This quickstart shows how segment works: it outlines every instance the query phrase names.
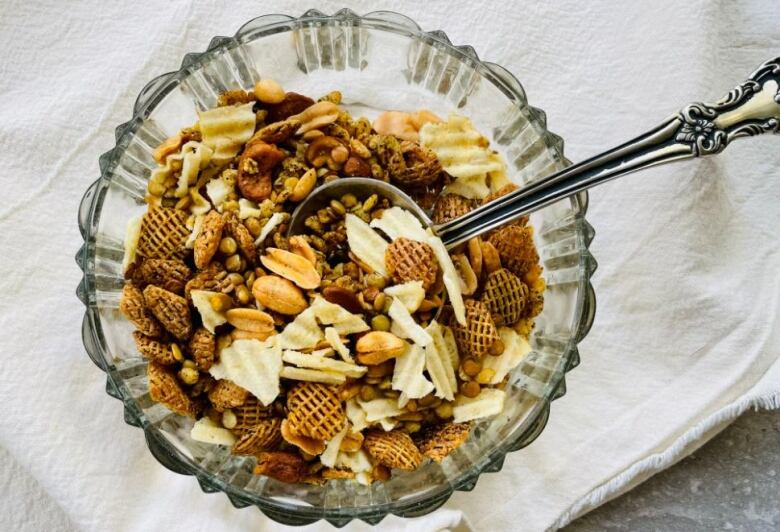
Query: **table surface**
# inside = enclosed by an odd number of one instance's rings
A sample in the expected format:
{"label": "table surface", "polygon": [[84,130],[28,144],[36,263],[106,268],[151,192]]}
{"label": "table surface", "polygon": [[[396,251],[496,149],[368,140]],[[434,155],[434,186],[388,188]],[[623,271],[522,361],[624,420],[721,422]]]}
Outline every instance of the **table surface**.
{"label": "table surface", "polygon": [[757,532],[774,531],[780,528],[780,429],[780,411],[749,411],[696,452],[669,469],[660,473],[635,489],[582,517],[565,528],[565,532],[615,531],[698,531],[727,530]]}

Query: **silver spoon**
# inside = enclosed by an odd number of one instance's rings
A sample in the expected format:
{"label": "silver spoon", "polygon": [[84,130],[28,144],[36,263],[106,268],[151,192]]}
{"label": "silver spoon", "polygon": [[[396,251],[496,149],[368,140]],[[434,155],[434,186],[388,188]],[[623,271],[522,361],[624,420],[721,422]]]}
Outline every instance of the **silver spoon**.
{"label": "silver spoon", "polygon": [[734,139],[769,132],[780,133],[780,56],[765,62],[744,81],[714,104],[692,103],[659,125],[634,139],[537,181],[444,224],[434,224],[422,208],[400,189],[388,183],[369,178],[346,178],[335,180],[316,189],[294,211],[288,231],[289,236],[305,232],[305,219],[332,200],[350,192],[363,198],[375,193],[385,196],[395,205],[411,211],[440,237],[448,249],[506,223],[571,195],[624,175],[664,163],[719,153]]}

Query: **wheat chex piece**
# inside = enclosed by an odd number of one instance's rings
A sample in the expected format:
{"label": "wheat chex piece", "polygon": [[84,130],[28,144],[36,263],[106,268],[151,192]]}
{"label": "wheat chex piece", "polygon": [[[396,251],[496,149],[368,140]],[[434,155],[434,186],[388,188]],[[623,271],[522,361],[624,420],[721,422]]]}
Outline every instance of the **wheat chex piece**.
{"label": "wheat chex piece", "polygon": [[523,312],[523,318],[532,318],[537,316],[542,312],[544,305],[544,282],[539,287],[535,286],[530,289],[526,305]]}
{"label": "wheat chex piece", "polygon": [[139,331],[134,331],[133,335],[137,349],[143,357],[149,360],[165,366],[170,366],[177,362],[170,344],[166,343],[145,335]]}
{"label": "wheat chex piece", "polygon": [[245,431],[256,425],[265,419],[272,417],[273,413],[273,404],[265,406],[255,397],[250,395],[242,405],[231,408],[236,417],[237,422],[234,429],[238,431]]}
{"label": "wheat chex piece", "polygon": [[153,285],[148,285],[143,292],[145,302],[151,311],[164,327],[179,340],[186,340],[190,335],[192,331],[192,322],[189,307],[187,300],[183,297]]}
{"label": "wheat chex piece", "polygon": [[181,415],[194,417],[200,410],[199,405],[192,400],[184,391],[177,380],[172,370],[155,362],[150,362],[147,368],[147,372],[149,383],[149,393],[152,400],[162,404],[175,413]]}
{"label": "wheat chex piece", "polygon": [[132,280],[140,289],[150,284],[155,285],[174,293],[181,295],[187,282],[192,274],[190,268],[179,259],[143,259],[139,266],[133,269],[131,276]]}
{"label": "wheat chex piece", "polygon": [[216,355],[216,347],[215,336],[203,327],[199,327],[193,334],[188,345],[188,349],[198,369],[203,372],[208,371],[215,361]]}
{"label": "wheat chex piece", "polygon": [[282,418],[270,418],[262,420],[257,424],[250,428],[242,431],[241,435],[238,440],[231,449],[231,454],[242,455],[254,455],[262,451],[274,450],[282,441],[281,428]]}
{"label": "wheat chex piece", "polygon": [[439,197],[434,206],[432,216],[432,221],[437,224],[444,223],[459,217],[469,212],[473,209],[473,201],[457,194],[444,194]]}
{"label": "wheat chex piece", "polygon": [[471,428],[470,423],[446,423],[438,425],[431,425],[416,434],[414,440],[423,455],[439,463],[466,441],[470,433]]}
{"label": "wheat chex piece", "polygon": [[223,233],[225,222],[222,216],[215,210],[211,210],[205,216],[202,223],[201,229],[195,240],[193,250],[195,266],[200,270],[208,266],[218,249]]}
{"label": "wheat chex piece", "polygon": [[450,326],[456,341],[459,353],[463,356],[471,356],[477,358],[484,356],[499,337],[495,323],[487,306],[480,301],[469,299],[465,303],[466,324],[461,326],[455,319],[451,320]]}
{"label": "wheat chex piece", "polygon": [[250,265],[256,263],[256,247],[254,243],[254,239],[246,226],[245,226],[234,211],[228,211],[223,214],[225,222],[225,228],[228,234],[233,237],[237,244],[238,249]]}
{"label": "wheat chex piece", "polygon": [[182,258],[186,252],[185,243],[191,231],[186,226],[188,213],[182,210],[157,206],[150,207],[143,217],[137,247],[137,255],[144,258]]}
{"label": "wheat chex piece", "polygon": [[120,300],[119,309],[123,316],[135,326],[138,331],[147,336],[156,338],[161,336],[164,332],[162,326],[154,316],[146,304],[143,294],[139,288],[130,283],[126,283],[123,288],[122,295]]}
{"label": "wheat chex piece", "polygon": [[382,430],[370,430],[365,433],[363,446],[370,455],[380,463],[386,467],[408,471],[413,471],[418,468],[422,460],[422,455],[407,432],[396,430],[386,432]]}
{"label": "wheat chex piece", "polygon": [[218,411],[242,406],[248,402],[250,395],[248,391],[229,380],[222,379],[217,381],[213,388],[209,391],[208,396],[209,400]]}
{"label": "wheat chex piece", "polygon": [[227,278],[228,272],[224,270],[223,266],[217,262],[212,262],[204,269],[196,274],[186,283],[184,293],[188,301],[191,300],[190,294],[192,290],[201,290],[213,292],[228,293],[234,289],[234,285]]}
{"label": "wheat chex piece", "polygon": [[527,285],[506,268],[502,268],[489,274],[482,293],[481,300],[489,309],[494,319],[496,325],[513,324],[521,318],[529,297],[529,291]]}
{"label": "wheat chex piece", "polygon": [[394,240],[387,248],[385,255],[385,262],[388,272],[396,283],[404,283],[412,281],[422,281],[423,287],[426,291],[435,283],[439,268],[433,248],[429,244],[401,237]]}
{"label": "wheat chex piece", "polygon": [[336,387],[314,382],[300,382],[289,391],[287,397],[288,423],[293,433],[320,440],[327,441],[343,429],[346,422],[346,416],[340,401]]}
{"label": "wheat chex piece", "polygon": [[498,251],[502,265],[520,278],[539,262],[539,257],[533,241],[532,230],[528,227],[523,227],[516,225],[509,225],[497,229],[489,235],[488,240]]}
{"label": "wheat chex piece", "polygon": [[264,451],[256,454],[257,464],[254,470],[254,474],[268,476],[277,480],[288,483],[297,483],[302,481],[307,474],[307,464],[299,454],[283,451]]}
{"label": "wheat chex piece", "polygon": [[510,183],[491,193],[486,196],[482,199],[482,206],[519,189],[520,187],[512,183]]}

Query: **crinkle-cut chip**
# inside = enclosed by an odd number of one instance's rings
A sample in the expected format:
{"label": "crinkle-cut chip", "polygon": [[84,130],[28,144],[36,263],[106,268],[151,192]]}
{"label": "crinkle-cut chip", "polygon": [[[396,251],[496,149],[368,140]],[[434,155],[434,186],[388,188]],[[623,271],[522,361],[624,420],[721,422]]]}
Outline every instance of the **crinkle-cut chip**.
{"label": "crinkle-cut chip", "polygon": [[145,258],[182,258],[186,250],[184,245],[189,235],[189,230],[186,225],[187,213],[182,210],[157,206],[149,208],[143,217],[136,255]]}
{"label": "crinkle-cut chip", "polygon": [[210,180],[206,185],[206,193],[217,211],[222,212],[224,203],[233,189],[221,176]]}
{"label": "crinkle-cut chip", "polygon": [[361,315],[351,313],[339,305],[329,302],[320,296],[316,296],[310,307],[319,322],[325,325],[332,325],[339,335],[344,336],[370,330],[370,326],[363,320]]}
{"label": "crinkle-cut chip", "polygon": [[214,334],[216,327],[228,322],[224,313],[216,312],[210,302],[211,297],[219,293],[216,292],[201,290],[191,290],[190,294],[193,304],[200,314],[203,325],[210,333]]}
{"label": "crinkle-cut chip", "polygon": [[382,419],[393,417],[402,414],[401,410],[399,409],[395,400],[394,399],[375,399],[367,402],[359,401],[359,405],[364,411],[366,415],[366,420],[370,423],[376,422]]}
{"label": "crinkle-cut chip", "polygon": [[504,349],[503,353],[497,356],[488,356],[483,358],[483,368],[488,368],[495,372],[489,383],[496,384],[502,382],[509,372],[519,365],[525,356],[532,350],[528,341],[511,328],[505,327],[501,327],[498,331],[501,339],[504,345]]}
{"label": "crinkle-cut chip", "polygon": [[335,466],[341,468],[345,468],[356,473],[368,472],[372,470],[373,466],[367,453],[361,449],[353,453],[341,452],[338,453]]}
{"label": "crinkle-cut chip", "polygon": [[503,390],[491,388],[484,388],[476,398],[468,398],[464,396],[457,396],[453,409],[453,421],[456,423],[461,423],[498,414],[503,410],[505,395]]}
{"label": "crinkle-cut chip", "polygon": [[459,273],[455,267],[447,250],[440,238],[430,235],[427,242],[432,247],[443,273],[443,282],[447,291],[448,297],[451,303],[456,320],[461,324],[465,324],[466,319],[465,314],[465,308],[462,293],[460,286],[461,281]]}
{"label": "crinkle-cut chip", "polygon": [[346,378],[345,374],[324,370],[286,366],[281,370],[280,377],[290,380],[328,384],[341,384],[345,382]]}
{"label": "crinkle-cut chip", "polygon": [[390,431],[394,429],[398,423],[391,418],[382,418],[376,422],[385,432]]}
{"label": "crinkle-cut chip", "polygon": [[221,350],[219,362],[211,367],[209,371],[215,379],[228,379],[246,389],[255,396],[265,405],[269,405],[278,395],[280,391],[279,382],[280,373],[282,369],[282,349],[276,341],[274,336],[262,342],[258,340],[246,339],[236,340],[228,347]]}
{"label": "crinkle-cut chip", "polygon": [[207,166],[211,160],[213,152],[210,147],[197,141],[189,141],[182,146],[179,152],[168,156],[165,160],[165,164],[154,169],[150,177],[150,182],[161,183],[171,178],[176,170],[180,170],[174,195],[179,198],[186,196],[189,186],[197,181],[199,171]]}
{"label": "crinkle-cut chip", "polygon": [[366,418],[366,413],[355,398],[351,398],[345,403],[346,407],[346,415],[352,427],[353,432],[360,432],[369,425]]}
{"label": "crinkle-cut chip", "polygon": [[249,400],[250,396],[248,391],[232,381],[227,379],[217,380],[208,393],[208,399],[218,411],[235,408],[244,405]]}
{"label": "crinkle-cut chip", "polygon": [[192,322],[188,304],[185,298],[154,285],[148,285],[143,292],[144,299],[147,306],[162,325],[179,340],[186,340],[190,335],[192,331]]}
{"label": "crinkle-cut chip", "polygon": [[257,246],[260,246],[276,227],[284,221],[285,217],[284,213],[277,212],[271,215],[271,216],[262,228],[258,236],[253,243]]}
{"label": "crinkle-cut chip", "polygon": [[345,218],[345,224],[349,248],[356,257],[376,272],[386,277],[388,273],[385,266],[385,254],[388,244],[384,239],[365,222],[355,215],[348,213]]}
{"label": "crinkle-cut chip", "polygon": [[126,272],[130,266],[135,262],[136,258],[139,239],[141,233],[141,229],[143,216],[139,215],[130,219],[127,224],[125,233],[124,242],[123,272]]}
{"label": "crinkle-cut chip", "polygon": [[388,431],[368,430],[365,435],[364,447],[373,458],[386,467],[408,471],[413,471],[418,468],[422,460],[421,454],[408,433],[398,430]]}
{"label": "crinkle-cut chip", "polygon": [[327,467],[335,467],[337,458],[339,453],[339,449],[342,441],[346,435],[350,427],[347,423],[342,430],[334,436],[332,438],[327,444],[325,449],[320,456],[320,462]]}
{"label": "crinkle-cut chip", "polygon": [[423,397],[432,391],[434,387],[432,383],[426,379],[423,373],[425,366],[426,359],[425,354],[422,349],[417,345],[407,345],[406,351],[396,358],[392,380],[392,389],[397,390],[402,392],[406,399],[417,399]]}
{"label": "crinkle-cut chip", "polygon": [[460,363],[460,359],[458,351],[457,342],[454,334],[451,328],[447,326],[442,326],[442,331],[447,353],[451,362],[453,369],[457,369]]}
{"label": "crinkle-cut chip", "polygon": [[149,384],[149,392],[150,398],[154,401],[162,404],[175,413],[180,415],[194,417],[200,410],[199,406],[185,393],[172,370],[155,362],[150,362],[147,368],[147,373]]}
{"label": "crinkle-cut chip", "polygon": [[444,188],[443,193],[448,194],[456,194],[471,199],[480,199],[489,194],[490,188],[487,183],[487,177],[484,173],[456,179]]}
{"label": "crinkle-cut chip", "polygon": [[394,298],[394,300],[399,300],[411,314],[417,311],[425,297],[425,290],[422,281],[411,281],[388,287],[384,289],[385,294]]}
{"label": "crinkle-cut chip", "polygon": [[282,441],[282,434],[281,432],[282,418],[268,418],[262,420],[258,423],[242,432],[240,437],[231,450],[231,454],[242,455],[254,455],[260,452],[275,449]]}
{"label": "crinkle-cut chip", "polygon": [[350,351],[343,341],[337,330],[333,327],[327,327],[324,331],[324,335],[326,340],[345,362],[354,363],[354,358],[350,355]]}
{"label": "crinkle-cut chip", "polygon": [[415,434],[414,440],[422,454],[438,463],[442,462],[447,456],[453,452],[466,441],[470,433],[470,423],[445,423],[443,424],[430,426]]}
{"label": "crinkle-cut chip", "polygon": [[428,345],[432,340],[431,336],[418,324],[414,320],[410,313],[401,301],[394,299],[389,308],[388,314],[393,321],[393,324],[398,332],[401,332],[400,337],[410,339],[416,344],[422,347]]}
{"label": "crinkle-cut chip", "polygon": [[185,249],[193,249],[196,240],[200,234],[202,230],[205,217],[205,213],[201,213],[194,216],[194,220],[191,232],[186,241],[185,242]]}
{"label": "crinkle-cut chip", "polygon": [[204,417],[195,422],[190,432],[190,437],[194,440],[206,443],[220,445],[231,446],[236,442],[236,438],[231,431],[220,426],[215,423],[208,417]]}
{"label": "crinkle-cut chip", "polygon": [[163,327],[154,316],[151,311],[146,305],[143,294],[140,289],[131,283],[126,283],[123,288],[119,306],[120,313],[142,333],[147,336],[155,338],[160,337],[163,333]]}
{"label": "crinkle-cut chip", "polygon": [[283,349],[302,349],[315,347],[323,337],[323,333],[320,327],[317,323],[314,309],[311,305],[310,307],[298,315],[293,321],[289,323],[278,336],[278,340],[279,346]]}
{"label": "crinkle-cut chip", "polygon": [[392,207],[383,211],[381,216],[372,220],[370,223],[371,228],[379,229],[392,240],[402,237],[425,242],[428,235],[417,217],[408,211],[399,207]]}
{"label": "crinkle-cut chip", "polygon": [[251,138],[254,133],[256,122],[256,116],[253,110],[254,102],[241,105],[220,107],[204,111],[198,112],[199,124],[203,139],[203,143],[211,147],[214,152],[211,158],[219,165],[235,157],[242,146]]}
{"label": "crinkle-cut chip", "polygon": [[[245,198],[238,199],[239,209],[238,217],[242,220],[252,217],[260,218],[262,216],[262,212],[256,203],[252,201]],[[275,214],[281,214],[280,212]]]}
{"label": "crinkle-cut chip", "polygon": [[448,347],[443,335],[441,325],[434,319],[428,326],[426,330],[432,338],[432,342],[424,348],[425,352],[425,367],[436,390],[435,396],[450,401],[454,399],[455,392],[457,391],[457,382],[454,367],[448,352]]}
{"label": "crinkle-cut chip", "polygon": [[283,361],[301,368],[319,369],[327,372],[340,373],[351,378],[359,378],[367,371],[366,367],[329,358],[312,354],[306,354],[291,350],[285,350],[282,357]]}

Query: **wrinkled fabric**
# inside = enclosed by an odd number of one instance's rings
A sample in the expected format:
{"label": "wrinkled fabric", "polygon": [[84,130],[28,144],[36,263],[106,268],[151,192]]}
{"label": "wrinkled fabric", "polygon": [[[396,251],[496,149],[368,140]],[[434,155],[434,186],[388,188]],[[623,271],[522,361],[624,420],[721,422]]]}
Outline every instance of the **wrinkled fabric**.
{"label": "wrinkled fabric", "polygon": [[[0,346],[5,360],[0,379],[0,530],[281,530],[254,508],[235,510],[222,494],[203,495],[195,479],[166,471],[147,451],[142,432],[124,423],[121,403],[105,395],[104,376],[86,357],[80,336],[83,307],[73,294],[82,274],[72,259],[81,243],[75,217],[82,192],[98,175],[97,157],[114,146],[114,127],[130,118],[134,98],[149,79],[177,68],[185,52],[204,50],[212,36],[233,34],[248,19],[271,12],[300,15],[305,8],[296,2],[71,2],[7,0],[0,5],[0,149],[2,196],[0,203]],[[661,167],[605,185],[592,192],[588,218],[597,231],[592,250],[600,266],[593,279],[598,301],[595,324],[580,348],[583,363],[567,376],[567,395],[554,403],[548,427],[531,446],[508,457],[501,473],[483,475],[473,492],[457,492],[440,511],[412,522],[389,516],[380,527],[386,530],[463,530],[542,530],[559,525],[625,490],[690,452],[750,405],[777,406],[780,387],[778,302],[780,298],[780,137],[742,140],[717,157]],[[566,139],[566,156],[577,161],[640,133],[689,102],[719,98],[764,60],[780,52],[780,4],[772,0],[733,3],[702,0],[684,2],[417,2],[397,0],[373,2],[370,8],[403,11],[426,29],[443,29],[455,44],[472,44],[482,58],[503,64],[522,81],[531,104],[546,111],[549,128]],[[327,1],[317,7],[330,13],[346,5],[365,13],[360,1]],[[307,530],[332,529],[321,522]],[[352,524],[346,530],[368,529],[364,524]]]}

